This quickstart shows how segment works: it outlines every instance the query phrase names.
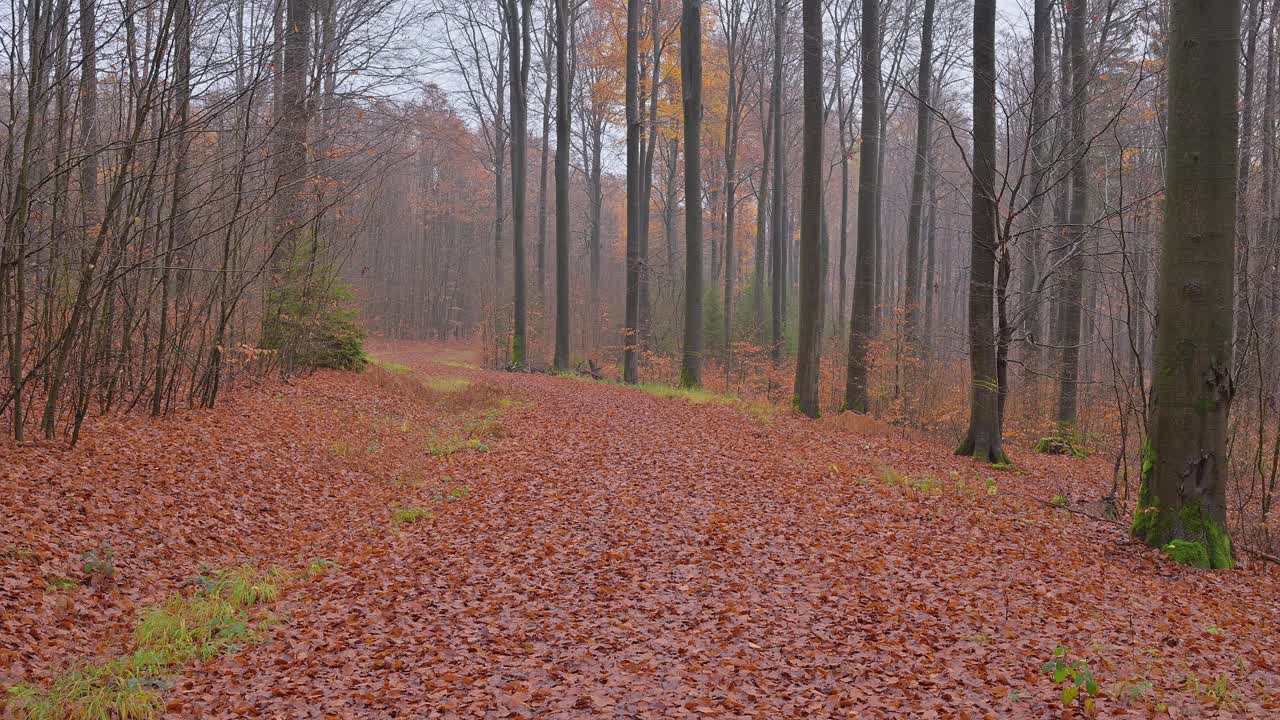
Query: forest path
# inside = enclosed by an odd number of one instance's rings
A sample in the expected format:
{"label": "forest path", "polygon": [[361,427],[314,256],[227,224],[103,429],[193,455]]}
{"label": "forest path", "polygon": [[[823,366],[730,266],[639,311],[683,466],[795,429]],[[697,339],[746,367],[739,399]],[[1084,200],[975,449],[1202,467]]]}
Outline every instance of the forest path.
{"label": "forest path", "polygon": [[[281,598],[263,610],[279,618],[256,643],[182,671],[163,699],[171,718],[810,717],[907,718],[1042,718],[1061,714],[1061,689],[1041,669],[1059,645],[1087,664],[1101,684],[1098,717],[1280,717],[1280,567],[1257,563],[1212,574],[1184,568],[1128,538],[1126,530],[1026,499],[1060,493],[1090,466],[1068,458],[1015,457],[1015,470],[998,470],[950,455],[947,448],[869,432],[838,416],[817,422],[708,398],[702,404],[587,380],[477,370],[461,348],[405,344],[380,348],[382,359],[407,366],[357,374],[324,372],[282,384],[244,385],[218,407],[151,421],[129,415],[94,418],[79,446],[0,446],[0,684],[40,684],[83,659],[100,662],[128,653],[139,613],[180,592],[193,573],[247,563],[290,573]],[[105,590],[57,582],[80,573],[81,554],[106,540],[114,547],[118,576]],[[395,517],[409,508],[425,513],[409,523]],[[300,574],[320,558],[323,573]]]}
{"label": "forest path", "polygon": [[[1124,531],[1000,494],[988,468],[948,457],[920,457],[918,447],[892,447],[790,418],[755,419],[735,407],[658,398],[643,392],[579,380],[465,371],[471,378],[499,384],[527,402],[502,417],[506,433],[491,451],[454,454],[443,469],[467,494],[428,525],[395,533],[363,562],[344,566],[292,611],[292,620],[269,646],[247,651],[194,678],[177,699],[205,709],[298,717],[1044,717],[1058,706],[1060,690],[1040,670],[1060,643],[1090,661],[1099,678],[1140,697],[1132,702],[1102,698],[1108,716],[1145,716],[1157,703],[1202,711],[1203,698],[1179,689],[1190,671],[1209,682],[1226,672],[1242,705],[1214,709],[1226,716],[1276,702],[1277,677],[1265,654],[1277,652],[1275,574],[1269,576],[1269,602],[1231,575],[1187,572],[1128,542]],[[460,373],[456,364],[440,366],[431,352],[409,350],[385,356],[425,376]]]}

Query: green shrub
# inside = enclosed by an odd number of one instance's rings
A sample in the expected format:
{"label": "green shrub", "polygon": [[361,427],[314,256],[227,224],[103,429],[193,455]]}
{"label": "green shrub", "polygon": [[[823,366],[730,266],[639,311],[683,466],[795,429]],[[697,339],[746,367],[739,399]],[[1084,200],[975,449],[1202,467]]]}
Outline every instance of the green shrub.
{"label": "green shrub", "polygon": [[353,297],[352,289],[339,278],[337,266],[329,259],[325,248],[310,237],[300,244],[285,263],[275,285],[268,293],[263,320],[261,348],[279,351],[284,368],[361,370],[366,361],[364,350],[365,331],[351,305]]}

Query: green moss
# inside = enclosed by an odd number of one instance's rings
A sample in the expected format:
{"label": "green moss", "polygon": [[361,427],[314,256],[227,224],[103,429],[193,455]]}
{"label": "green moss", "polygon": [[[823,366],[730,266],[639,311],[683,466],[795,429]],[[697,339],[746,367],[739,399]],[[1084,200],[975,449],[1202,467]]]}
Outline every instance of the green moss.
{"label": "green moss", "polygon": [[700,388],[700,384],[694,377],[692,372],[686,368],[681,369],[679,387],[686,389],[696,389]]}
{"label": "green moss", "polygon": [[1156,455],[1149,438],[1144,440],[1142,451],[1142,461],[1141,476],[1144,482],[1148,478],[1154,469],[1156,461]]}
{"label": "green moss", "polygon": [[820,412],[815,408],[815,412],[812,414],[805,412],[800,398],[798,394],[793,394],[791,401],[791,406],[793,411],[811,418],[816,419],[820,416]]}
{"label": "green moss", "polygon": [[1200,415],[1207,415],[1215,410],[1217,404],[1212,398],[1201,398],[1196,400],[1193,407],[1195,412]]}
{"label": "green moss", "polygon": [[511,366],[515,368],[520,368],[524,366],[526,357],[526,351],[524,337],[514,337],[511,355]]}
{"label": "green moss", "polygon": [[1147,445],[1144,449],[1143,465],[1144,473],[1132,526],[1133,535],[1149,545],[1163,549],[1170,557],[1181,563],[1198,567],[1224,569],[1233,567],[1230,538],[1227,530],[1211,517],[1198,502],[1189,502],[1179,507],[1161,506],[1151,489],[1151,477],[1155,464],[1154,452]]}
{"label": "green moss", "polygon": [[1203,544],[1199,542],[1192,542],[1181,540],[1174,540],[1161,548],[1169,557],[1180,564],[1194,567],[1205,568],[1210,568],[1210,560],[1208,552]]}

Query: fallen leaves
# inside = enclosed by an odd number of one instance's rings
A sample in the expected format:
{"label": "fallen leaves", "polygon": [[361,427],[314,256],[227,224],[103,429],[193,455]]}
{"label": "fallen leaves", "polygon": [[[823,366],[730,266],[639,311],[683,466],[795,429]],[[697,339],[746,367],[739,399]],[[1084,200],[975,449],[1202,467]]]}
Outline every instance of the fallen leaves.
{"label": "fallen leaves", "polygon": [[[225,565],[249,556],[269,563],[324,558],[330,564],[275,604],[281,621],[261,646],[191,669],[166,700],[172,717],[900,717],[1041,718],[1061,713],[1061,692],[1040,669],[1060,644],[1089,662],[1105,692],[1096,700],[1101,717],[1147,717],[1161,704],[1175,716],[1266,717],[1280,712],[1278,572],[1262,566],[1207,574],[1172,565],[1116,528],[1004,494],[1005,489],[1043,495],[1061,486],[1053,459],[1031,461],[1023,474],[996,472],[947,455],[946,449],[778,416],[764,430],[737,406],[693,403],[602,384],[434,365],[431,348],[404,347],[385,357],[424,376],[461,377],[523,402],[505,409],[492,450],[431,456],[425,439],[447,411],[395,385],[337,373],[322,373],[296,385],[246,392],[221,409],[152,424],[133,418],[106,418],[93,428],[85,450],[4,449],[19,471],[5,486],[0,548],[24,548],[0,554],[0,647],[15,674],[40,676],[87,648],[113,646],[132,614],[106,615],[112,597],[143,600],[163,593],[200,562]],[[59,625],[59,608],[44,599],[42,574],[66,573],[67,562],[105,537],[114,543],[119,579],[115,594],[75,590],[80,616]],[[422,507],[436,516],[419,530],[388,530],[388,507]],[[1189,670],[1212,690],[1219,674],[1228,677],[1214,706],[1187,684]],[[1124,702],[1106,694],[1107,684],[1132,681],[1142,697]],[[888,484],[880,479],[886,466],[914,482]]]}

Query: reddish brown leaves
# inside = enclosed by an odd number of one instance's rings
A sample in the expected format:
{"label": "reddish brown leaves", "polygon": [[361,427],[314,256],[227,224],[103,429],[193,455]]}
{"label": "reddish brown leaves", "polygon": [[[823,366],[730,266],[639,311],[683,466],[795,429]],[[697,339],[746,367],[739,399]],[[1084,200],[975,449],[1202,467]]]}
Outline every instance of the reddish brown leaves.
{"label": "reddish brown leaves", "polygon": [[[1146,717],[1162,702],[1178,717],[1265,717],[1279,712],[1277,572],[1262,566],[1211,574],[1180,568],[1111,527],[1004,494],[1008,489],[1050,497],[1061,484],[1058,459],[1034,460],[1027,474],[995,473],[926,445],[861,436],[785,417],[764,428],[734,408],[692,404],[594,383],[526,375],[485,374],[432,364],[433,352],[401,349],[387,358],[433,374],[481,376],[527,402],[503,414],[504,435],[487,453],[467,451],[433,459],[411,428],[429,426],[436,408],[364,380],[334,373],[240,397],[224,409],[150,426],[135,419],[102,421],[82,451],[6,450],[20,469],[5,485],[1,545],[24,544],[41,557],[0,563],[5,612],[0,641],[14,674],[43,674],[80,650],[122,644],[134,604],[166,593],[201,561],[217,564],[249,557],[285,564],[322,556],[340,565],[295,590],[273,608],[284,620],[263,644],[192,670],[169,698],[173,717],[1050,717],[1059,715],[1058,691],[1040,669],[1059,643],[1088,662],[1106,689],[1151,683],[1135,701],[1100,698],[1103,717]],[[71,612],[50,601],[41,579],[104,536],[116,546],[121,585],[116,595],[74,590]],[[392,502],[431,508],[434,521],[392,528],[385,518]],[[1221,706],[1187,686],[1190,672],[1207,688],[1222,674],[1232,695]],[[440,499],[444,486],[468,489],[456,499]],[[886,466],[908,480],[891,484],[881,478]]]}

